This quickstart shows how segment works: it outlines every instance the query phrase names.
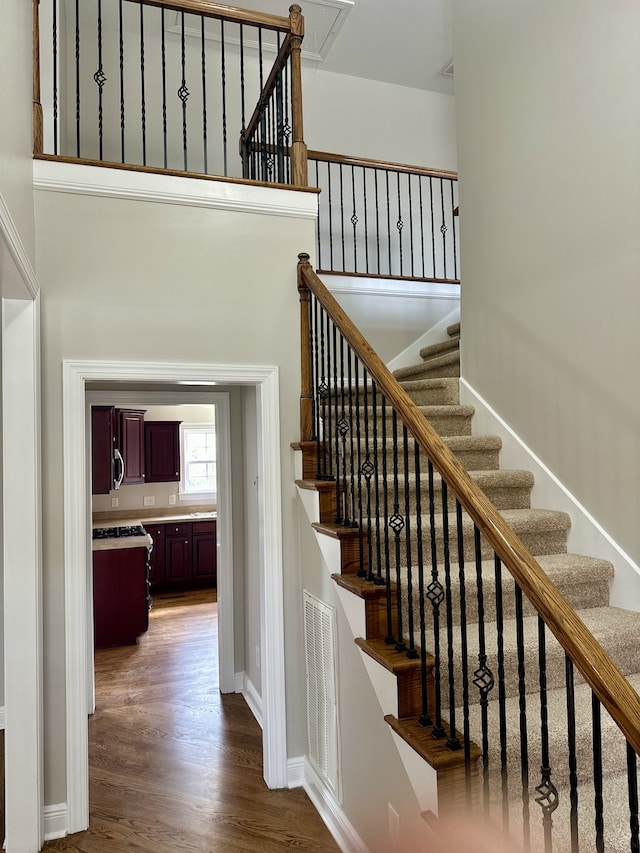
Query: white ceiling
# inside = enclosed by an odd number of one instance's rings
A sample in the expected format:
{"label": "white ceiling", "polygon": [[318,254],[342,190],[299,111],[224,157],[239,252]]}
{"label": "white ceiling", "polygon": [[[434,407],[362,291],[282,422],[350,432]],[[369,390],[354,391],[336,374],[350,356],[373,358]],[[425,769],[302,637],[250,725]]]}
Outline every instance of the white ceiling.
{"label": "white ceiling", "polygon": [[[452,57],[452,42],[450,0],[297,0],[302,8],[306,23],[305,44],[307,54],[325,54],[322,61],[306,59],[315,66],[329,71],[416,88],[453,94],[453,80],[440,74]],[[285,16],[290,4],[287,0],[254,0],[235,4],[241,8],[266,11]]]}

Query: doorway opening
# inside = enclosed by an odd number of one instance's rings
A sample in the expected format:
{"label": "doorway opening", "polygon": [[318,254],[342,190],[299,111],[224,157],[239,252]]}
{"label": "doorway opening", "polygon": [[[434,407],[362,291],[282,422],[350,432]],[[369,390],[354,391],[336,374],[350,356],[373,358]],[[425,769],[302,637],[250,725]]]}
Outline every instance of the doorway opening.
{"label": "doorway opening", "polygon": [[[284,679],[284,635],[282,593],[280,450],[277,367],[257,366],[65,361],[63,367],[63,401],[65,556],[67,744],[67,825],[69,833],[84,830],[88,824],[88,711],[93,699],[91,671],[92,650],[88,614],[92,605],[86,569],[90,565],[87,533],[90,513],[87,484],[88,464],[87,392],[98,383],[133,384],[140,388],[175,388],[185,384],[202,389],[209,385],[252,387],[255,400],[254,423],[256,442],[258,525],[258,557],[256,586],[259,616],[261,688],[261,714],[263,729],[263,775],[268,787],[285,787],[287,783],[286,730]],[[224,541],[232,542],[233,530],[226,532],[221,524],[218,587],[218,598],[225,595],[224,559],[222,549]],[[225,580],[232,583],[233,568],[232,564]]]}

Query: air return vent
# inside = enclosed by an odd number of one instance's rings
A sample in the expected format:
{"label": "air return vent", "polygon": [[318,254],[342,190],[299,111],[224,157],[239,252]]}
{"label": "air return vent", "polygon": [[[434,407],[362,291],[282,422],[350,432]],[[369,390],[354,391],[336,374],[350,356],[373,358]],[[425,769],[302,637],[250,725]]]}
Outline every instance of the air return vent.
{"label": "air return vent", "polygon": [[454,76],[454,60],[453,58],[441,69],[441,75],[453,78]]}
{"label": "air return vent", "polygon": [[341,801],[339,770],[339,750],[336,681],[335,644],[335,610],[304,590],[304,620],[307,685],[307,719],[309,750],[309,757],[316,771],[325,782],[337,800]]}

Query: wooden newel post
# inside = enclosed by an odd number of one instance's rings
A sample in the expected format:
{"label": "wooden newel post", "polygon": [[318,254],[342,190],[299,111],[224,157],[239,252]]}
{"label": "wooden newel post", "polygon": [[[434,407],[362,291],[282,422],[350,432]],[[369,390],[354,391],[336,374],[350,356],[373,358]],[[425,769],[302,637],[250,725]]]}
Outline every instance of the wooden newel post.
{"label": "wooden newel post", "polygon": [[301,366],[300,422],[300,442],[309,441],[313,439],[313,408],[312,385],[312,366],[310,312],[310,291],[303,278],[303,269],[310,266],[308,253],[299,253],[297,284],[300,300]]}
{"label": "wooden newel post", "polygon": [[291,47],[292,70],[291,77],[292,119],[292,141],[291,146],[292,182],[294,186],[308,186],[307,156],[307,147],[304,140],[302,91],[301,54],[301,46],[304,35],[304,19],[299,5],[292,5],[290,9]]}
{"label": "wooden newel post", "polygon": [[40,62],[39,39],[39,0],[33,0],[33,154],[39,154],[43,153],[43,116],[42,107],[40,99]]}

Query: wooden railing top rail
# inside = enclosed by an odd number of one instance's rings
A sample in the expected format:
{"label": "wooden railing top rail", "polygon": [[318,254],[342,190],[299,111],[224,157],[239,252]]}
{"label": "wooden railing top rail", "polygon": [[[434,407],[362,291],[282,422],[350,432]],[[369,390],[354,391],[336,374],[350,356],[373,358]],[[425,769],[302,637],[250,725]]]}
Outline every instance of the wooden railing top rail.
{"label": "wooden railing top rail", "polygon": [[354,166],[360,166],[404,173],[408,173],[427,177],[458,179],[458,175],[456,171],[434,169],[367,158],[310,150],[308,150],[308,159],[316,160],[322,162],[333,163]]}
{"label": "wooden railing top rail", "polygon": [[470,477],[326,288],[309,263],[309,255],[299,254],[299,289],[308,289],[315,295],[384,396],[394,408],[414,438],[427,455],[493,549],[569,656],[636,752],[640,754],[640,698],[556,587],[486,496]]}
{"label": "wooden railing top rail", "polygon": [[[257,104],[247,125],[245,132],[245,139],[252,139],[262,116],[261,105],[267,102],[271,96],[276,85],[278,75],[287,62],[290,53],[292,37],[289,32],[286,36],[271,70],[265,82]],[[243,139],[240,139],[240,150],[242,150]]]}
{"label": "wooden railing top rail", "polygon": [[221,19],[235,23],[262,27],[273,30],[290,31],[290,17],[279,16],[267,13],[247,10],[207,0],[126,0],[137,4],[159,7],[175,11],[203,15],[210,18]]}

